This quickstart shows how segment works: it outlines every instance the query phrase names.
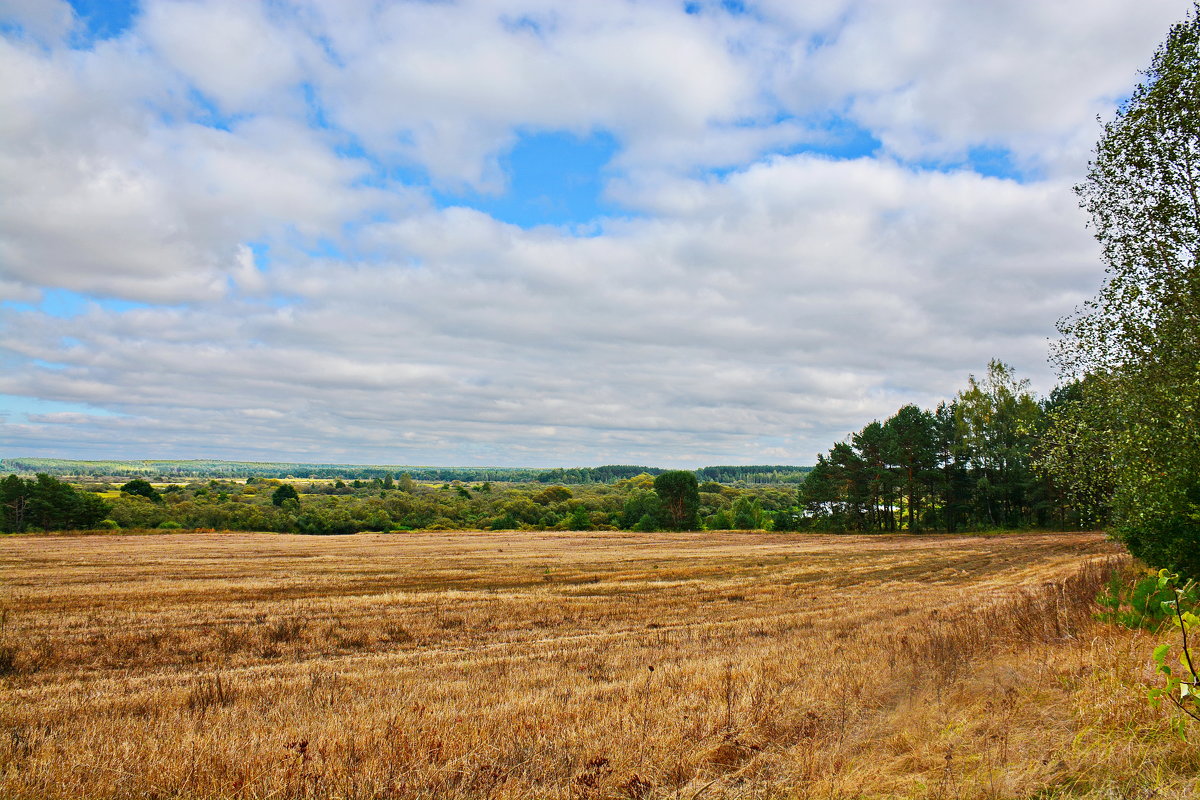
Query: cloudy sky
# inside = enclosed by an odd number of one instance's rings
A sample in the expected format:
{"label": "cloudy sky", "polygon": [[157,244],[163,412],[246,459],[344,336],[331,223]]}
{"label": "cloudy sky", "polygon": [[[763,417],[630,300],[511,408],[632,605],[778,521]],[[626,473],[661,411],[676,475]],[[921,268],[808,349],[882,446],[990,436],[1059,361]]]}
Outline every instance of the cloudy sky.
{"label": "cloudy sky", "polygon": [[185,0],[0,0],[0,456],[208,458],[456,465],[810,463],[835,440],[908,402],[932,406],[999,357],[1045,392],[1055,381],[1045,353],[1057,319],[1097,290],[1103,270],[1070,186],[1081,178],[1100,125],[1130,90],[1169,26],[1191,8],[1187,0],[696,0],[460,0]]}

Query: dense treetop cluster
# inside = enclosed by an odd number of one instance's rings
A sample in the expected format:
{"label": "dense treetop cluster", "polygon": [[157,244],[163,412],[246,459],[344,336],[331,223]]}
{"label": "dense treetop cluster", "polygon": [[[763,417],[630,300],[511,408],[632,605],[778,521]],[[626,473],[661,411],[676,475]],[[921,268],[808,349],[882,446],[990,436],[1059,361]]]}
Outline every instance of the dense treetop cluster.
{"label": "dense treetop cluster", "polygon": [[968,387],[953,400],[929,411],[907,404],[884,422],[874,421],[818,458],[818,462],[801,487],[801,498],[810,526],[862,531],[931,530],[947,531],[1039,527],[1079,527],[1102,524],[1108,508],[1101,502],[1082,508],[1049,469],[1047,433],[1054,414],[1077,391],[1071,387],[1057,389],[1047,399],[1038,400],[1006,364],[992,361],[984,378],[970,377]]}
{"label": "dense treetop cluster", "polygon": [[99,512],[85,519],[14,517],[5,506],[5,531],[76,528],[253,530],[318,534],[343,534],[363,531],[532,529],[611,530],[694,530],[704,528],[762,529],[795,518],[797,497],[793,486],[699,484],[691,471],[660,471],[657,476],[643,473],[608,484],[548,485],[535,482],[422,482],[406,474],[375,479],[286,481],[267,478],[212,480],[152,484],[140,478],[122,484],[86,483],[84,492],[47,475],[28,482],[14,476],[7,482],[56,485],[89,500]]}

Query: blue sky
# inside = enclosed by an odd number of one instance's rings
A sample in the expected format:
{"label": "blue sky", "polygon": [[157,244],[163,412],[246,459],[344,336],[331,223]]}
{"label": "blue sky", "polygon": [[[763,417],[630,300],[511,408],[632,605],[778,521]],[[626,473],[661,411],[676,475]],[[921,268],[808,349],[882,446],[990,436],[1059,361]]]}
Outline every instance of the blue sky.
{"label": "blue sky", "polygon": [[85,47],[99,39],[108,39],[120,36],[129,29],[138,10],[138,3],[115,0],[73,0],[70,4],[79,21],[75,36],[76,46]]}
{"label": "blue sky", "polygon": [[964,4],[948,0],[795,2],[408,2],[3,0],[0,20],[0,190],[0,454],[76,457],[277,457],[282,460],[508,465],[808,463],[834,440],[907,402],[934,404],[999,357],[1046,390],[1055,379],[1044,358],[1055,320],[1094,292],[1103,272],[1072,195],[1103,117],[1110,117],[1170,24],[1190,8],[1178,1]]}

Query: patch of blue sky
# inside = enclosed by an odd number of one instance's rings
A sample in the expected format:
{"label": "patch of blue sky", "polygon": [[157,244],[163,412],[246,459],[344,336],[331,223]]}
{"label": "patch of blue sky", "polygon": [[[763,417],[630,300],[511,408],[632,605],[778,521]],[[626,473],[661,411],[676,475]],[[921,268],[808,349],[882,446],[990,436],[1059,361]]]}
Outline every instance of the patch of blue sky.
{"label": "patch of blue sky", "polygon": [[54,317],[63,318],[69,318],[77,316],[85,311],[89,302],[89,297],[76,292],[65,290],[45,290],[42,296],[41,302],[37,304],[36,310]]}
{"label": "patch of blue sky", "polygon": [[255,267],[260,271],[266,271],[270,266],[272,262],[272,258],[270,244],[265,241],[250,241],[245,244],[250,250],[252,254]]}
{"label": "patch of blue sky", "polygon": [[458,194],[437,190],[431,191],[435,202],[442,207],[453,205],[472,207],[502,221],[525,228],[541,225],[582,225],[602,217],[623,214],[623,210],[604,196],[605,170],[620,146],[615,136],[602,130],[583,137],[564,131],[522,133],[514,147],[500,158],[500,165],[507,179],[507,188],[495,196],[472,192]]}
{"label": "patch of blue sky", "polygon": [[80,23],[72,43],[77,47],[87,47],[98,41],[117,37],[130,28],[139,10],[139,0],[69,0]]}
{"label": "patch of blue sky", "polygon": [[689,0],[682,4],[684,12],[689,15],[699,15],[711,10],[719,10],[732,16],[744,16],[752,13],[752,8],[743,0],[722,0],[703,2],[699,0]]}
{"label": "patch of blue sky", "polygon": [[110,410],[86,404],[42,399],[16,395],[0,394],[0,417],[8,421],[27,421],[30,415],[57,413],[74,413],[106,417],[119,417],[124,415]]}
{"label": "patch of blue sky", "polygon": [[191,110],[190,121],[209,127],[226,131],[231,131],[238,122],[250,118],[252,114],[225,114],[213,100],[193,86],[188,93]]}
{"label": "patch of blue sky", "polygon": [[1020,163],[1010,150],[1006,148],[979,145],[968,148],[966,152],[955,156],[938,159],[927,159],[905,162],[910,167],[917,170],[947,173],[962,172],[971,172],[981,176],[1013,181],[1019,183],[1030,183],[1043,179],[1043,172],[1036,167]]}
{"label": "patch of blue sky", "polygon": [[300,83],[298,88],[304,98],[306,109],[307,124],[312,128],[320,130],[332,130],[333,128],[327,117],[325,109],[321,103],[316,89],[311,82]]}
{"label": "patch of blue sky", "polygon": [[604,194],[607,167],[621,146],[616,137],[607,131],[595,131],[584,136],[567,131],[518,131],[516,143],[497,160],[506,181],[504,188],[495,194],[465,189],[448,188],[435,181],[426,169],[416,163],[386,163],[354,137],[326,124],[315,100],[310,105],[310,122],[340,134],[333,151],[340,157],[362,161],[371,168],[352,183],[357,187],[385,188],[401,185],[425,190],[437,208],[456,206],[474,208],[505,222],[527,228],[539,225],[584,225],[604,216],[628,215],[628,211],[609,201]]}
{"label": "patch of blue sky", "polygon": [[[789,156],[812,154],[836,160],[844,160],[875,157],[883,144],[874,134],[844,117],[826,115],[815,118],[802,118],[780,113],[771,123],[796,122],[809,133],[802,140],[782,146],[764,149],[755,160],[764,160],[772,156]],[[747,164],[735,164],[719,167],[703,169],[703,174],[714,177],[721,178],[746,169]],[[741,123],[747,127],[755,127],[769,124],[761,120],[749,120]]]}
{"label": "patch of blue sky", "polygon": [[108,298],[97,298],[81,293],[63,289],[44,289],[40,300],[36,302],[4,301],[0,306],[23,312],[37,312],[64,319],[72,318],[81,314],[94,306],[107,311],[120,312],[153,307],[149,304],[140,302]]}
{"label": "patch of blue sky", "polygon": [[875,134],[844,116],[830,115],[805,119],[782,115],[775,122],[797,121],[812,134],[804,140],[774,151],[782,155],[791,155],[803,153],[814,153],[837,159],[852,159],[875,156],[882,145],[881,141]]}
{"label": "patch of blue sky", "polygon": [[1017,164],[1011,151],[1006,148],[978,146],[969,150],[965,162],[967,167],[978,174],[990,177],[1009,179],[1019,182],[1025,182],[1039,179],[1041,175],[1038,171],[1025,168]]}
{"label": "patch of blue sky", "polygon": [[303,249],[306,254],[315,258],[342,261],[350,259],[353,255],[351,249],[345,244],[326,237],[321,237],[313,244]]}
{"label": "patch of blue sky", "polygon": [[526,32],[540,38],[544,35],[544,24],[530,15],[523,15],[515,17],[502,16],[500,21],[505,30],[511,33]]}

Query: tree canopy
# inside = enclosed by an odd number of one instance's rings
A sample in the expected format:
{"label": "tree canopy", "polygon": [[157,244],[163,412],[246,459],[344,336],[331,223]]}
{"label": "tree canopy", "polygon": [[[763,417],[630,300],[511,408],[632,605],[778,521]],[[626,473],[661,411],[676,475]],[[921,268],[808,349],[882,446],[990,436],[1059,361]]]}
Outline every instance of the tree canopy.
{"label": "tree canopy", "polygon": [[983,377],[969,376],[968,385],[951,403],[942,403],[933,411],[906,404],[884,422],[873,421],[822,455],[799,489],[800,501],[813,525],[826,528],[877,531],[937,529],[943,530],[1017,528],[1048,524],[1077,525],[1080,519],[1065,495],[1048,482],[1045,469],[1036,459],[1047,425],[1050,403],[1037,401],[1026,381],[1017,378],[1011,366],[993,359]]}
{"label": "tree canopy", "polygon": [[1094,485],[1111,476],[1113,524],[1132,552],[1152,564],[1200,577],[1200,324],[1200,89],[1200,6],[1194,6],[1188,18],[1172,27],[1130,99],[1104,127],[1085,181],[1075,189],[1088,212],[1106,264],[1106,278],[1097,296],[1059,326],[1065,337],[1056,355],[1065,376],[1082,380],[1080,397],[1058,431],[1061,449],[1073,446],[1076,452],[1097,452],[1096,441],[1108,442]]}
{"label": "tree canopy", "polygon": [[296,489],[290,484],[281,484],[272,494],[272,503],[276,506],[282,506],[287,500],[299,500],[299,495]]}
{"label": "tree canopy", "polygon": [[663,472],[654,479],[654,490],[662,502],[666,526],[674,530],[694,530],[699,528],[698,512],[700,505],[697,479],[694,472],[679,470]]}
{"label": "tree canopy", "polygon": [[33,479],[23,479],[13,474],[0,481],[0,529],[7,533],[20,532],[35,528],[46,530],[90,529],[98,527],[105,518],[110,508],[96,495],[78,490],[66,483],[44,474],[39,474]]}
{"label": "tree canopy", "polygon": [[146,479],[136,478],[129,481],[120,487],[121,491],[131,495],[144,497],[154,502],[162,502],[162,496]]}

